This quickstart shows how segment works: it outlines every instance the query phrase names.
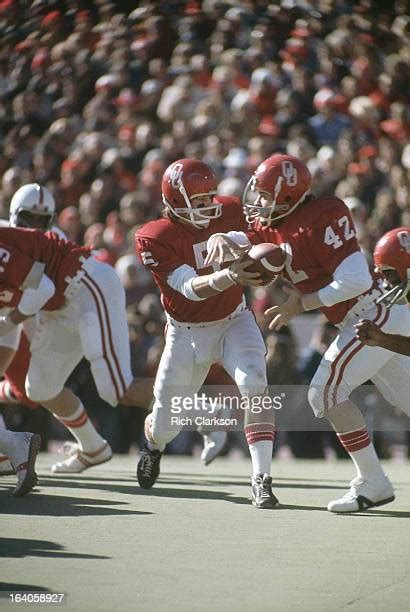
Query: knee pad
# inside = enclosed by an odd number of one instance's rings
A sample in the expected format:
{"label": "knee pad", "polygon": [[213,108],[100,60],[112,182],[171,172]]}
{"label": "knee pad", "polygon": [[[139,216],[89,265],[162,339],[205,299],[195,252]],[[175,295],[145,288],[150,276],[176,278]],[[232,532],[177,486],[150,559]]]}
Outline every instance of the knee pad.
{"label": "knee pad", "polygon": [[43,381],[39,384],[37,384],[27,378],[25,384],[25,393],[30,403],[26,403],[25,396],[21,393],[20,401],[25,404],[31,406],[36,405],[54,398],[61,392],[63,386],[59,385],[52,385],[53,381]]}
{"label": "knee pad", "polygon": [[257,364],[249,363],[246,368],[240,369],[238,368],[235,373],[235,381],[242,396],[249,398],[262,395],[266,392],[267,385],[266,372],[266,367],[262,368]]}
{"label": "knee pad", "polygon": [[308,391],[308,400],[314,414],[318,418],[323,418],[325,415],[325,401],[324,392],[325,388],[323,386],[319,386],[311,384]]}

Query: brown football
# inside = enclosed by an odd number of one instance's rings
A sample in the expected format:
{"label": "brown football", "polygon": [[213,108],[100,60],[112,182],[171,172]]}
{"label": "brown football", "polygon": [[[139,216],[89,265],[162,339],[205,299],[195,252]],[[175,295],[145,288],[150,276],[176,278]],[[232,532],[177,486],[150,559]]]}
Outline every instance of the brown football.
{"label": "brown football", "polygon": [[262,243],[253,246],[247,254],[250,259],[254,260],[253,264],[246,268],[247,271],[261,273],[265,285],[273,281],[283,270],[285,266],[286,256],[283,250],[279,247],[270,243]]}

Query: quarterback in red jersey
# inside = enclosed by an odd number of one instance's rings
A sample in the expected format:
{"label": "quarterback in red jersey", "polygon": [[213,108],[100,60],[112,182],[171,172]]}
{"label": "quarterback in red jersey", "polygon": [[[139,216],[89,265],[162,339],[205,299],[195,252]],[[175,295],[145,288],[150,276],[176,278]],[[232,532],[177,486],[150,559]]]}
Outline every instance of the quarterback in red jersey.
{"label": "quarterback in red jersey", "polygon": [[[15,335],[20,322],[27,326],[31,355],[25,382],[25,392],[29,400],[39,403],[59,415],[65,425],[80,434],[84,443],[76,445],[68,461],[58,471],[81,471],[86,466],[107,461],[111,456],[109,445],[95,432],[80,401],[64,384],[69,375],[84,355],[89,361],[100,396],[113,405],[118,403],[143,405],[149,401],[150,391],[145,385],[133,379],[131,374],[127,323],[125,315],[124,291],[114,269],[92,258],[90,250],[63,240],[53,233],[21,228],[4,228],[0,229],[0,266],[1,306],[7,308],[8,314],[0,318],[0,336]],[[18,341],[11,348],[16,349],[18,345]]]}
{"label": "quarterback in red jersey", "polygon": [[[410,288],[410,227],[400,227],[386,233],[377,243],[374,252],[374,260],[377,270],[382,273],[386,280],[389,290],[379,299],[383,303],[389,308],[396,303],[405,301]],[[396,334],[385,333],[382,329],[367,319],[359,322],[355,327],[357,337],[365,344],[372,346],[379,346],[404,355],[410,356],[410,337]]]}
{"label": "quarterback in red jersey", "polygon": [[409,312],[406,306],[396,304],[389,310],[377,301],[382,294],[381,281],[370,274],[366,260],[357,243],[354,226],[348,209],[342,201],[335,197],[316,198],[311,191],[311,176],[305,164],[292,156],[275,154],[259,165],[249,183],[244,196],[244,210],[249,221],[253,222],[252,229],[245,234],[232,231],[225,236],[216,236],[210,240],[208,260],[221,260],[227,252],[247,251],[251,243],[270,242],[281,246],[287,255],[285,277],[294,285],[287,290],[288,298],[284,304],[267,309],[266,314],[272,315],[271,329],[278,329],[302,312],[319,308],[341,331],[327,350],[310,385],[309,400],[316,416],[328,418],[356,467],[357,476],[352,482],[349,492],[342,498],[329,503],[328,510],[334,512],[354,512],[393,501],[394,495],[392,485],[383,471],[371,441],[362,414],[349,398],[354,389],[371,378],[388,401],[401,408],[408,415],[410,411],[408,402],[409,390],[410,359],[401,355],[395,355],[383,348],[366,346],[356,338],[354,324],[364,316],[389,333],[409,333]]}
{"label": "quarterback in red jersey", "polygon": [[[259,274],[245,271],[251,263],[235,261],[223,269],[217,264],[207,265],[205,261],[207,240],[214,233],[224,232],[233,227],[244,231],[246,227],[239,199],[230,197],[218,197],[216,179],[210,167],[196,159],[181,159],[170,165],[165,172],[162,181],[162,193],[166,211],[163,218],[148,223],[136,232],[136,250],[144,265],[150,269],[161,292],[161,298],[167,317],[166,344],[161,359],[154,387],[155,402],[146,424],[147,445],[142,453],[137,472],[139,483],[144,488],[152,487],[159,473],[160,458],[166,444],[178,434],[178,427],[171,429],[171,408],[177,392],[193,397],[202,386],[212,365],[219,362],[236,383],[243,398],[261,397],[266,388],[265,345],[260,331],[252,314],[245,305],[241,282],[257,282]],[[250,450],[253,467],[252,489],[253,503],[260,508],[272,508],[278,503],[271,490],[270,470],[274,433],[273,414],[260,416],[247,411],[245,419],[245,431]]]}

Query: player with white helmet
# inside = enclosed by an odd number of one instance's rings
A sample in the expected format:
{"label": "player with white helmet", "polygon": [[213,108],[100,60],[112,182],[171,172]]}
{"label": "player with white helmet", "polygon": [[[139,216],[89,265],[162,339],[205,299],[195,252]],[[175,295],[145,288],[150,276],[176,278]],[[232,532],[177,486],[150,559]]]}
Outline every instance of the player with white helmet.
{"label": "player with white helmet", "polygon": [[[65,401],[50,401],[46,406],[69,430],[76,439],[77,443],[69,448],[70,455],[67,460],[55,464],[52,468],[53,472],[80,472],[89,467],[108,461],[112,455],[110,446],[98,433],[89,419],[80,400],[65,387]],[[0,371],[6,378],[0,382],[0,401],[8,403],[22,403],[34,408],[39,404],[28,397],[25,388],[25,382],[30,363],[30,341],[36,334],[35,316],[26,320],[24,324],[18,325],[0,338]],[[55,201],[49,190],[39,184],[33,183],[21,187],[13,196],[10,207],[10,227],[38,229],[45,232],[49,229],[55,234],[65,239],[63,232],[52,225],[55,215]],[[0,474],[10,473],[12,467],[6,456],[0,454]]]}
{"label": "player with white helmet", "polygon": [[36,229],[40,229],[43,231],[51,230],[53,222],[55,217],[56,209],[54,197],[48,189],[36,183],[31,183],[22,186],[14,195],[10,203],[9,216],[9,223],[11,227],[24,227]]}

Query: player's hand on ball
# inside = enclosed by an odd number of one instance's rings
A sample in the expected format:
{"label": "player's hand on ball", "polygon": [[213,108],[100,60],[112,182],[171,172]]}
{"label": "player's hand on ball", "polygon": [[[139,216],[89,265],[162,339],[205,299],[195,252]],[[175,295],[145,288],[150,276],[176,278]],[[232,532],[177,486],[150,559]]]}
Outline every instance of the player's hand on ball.
{"label": "player's hand on ball", "polygon": [[214,262],[222,263],[240,257],[250,249],[250,246],[240,246],[228,237],[223,235],[215,235],[211,241],[210,248],[204,261],[206,266]]}
{"label": "player's hand on ball", "polygon": [[253,264],[252,260],[246,259],[241,259],[233,262],[229,267],[237,283],[243,285],[252,287],[256,287],[264,285],[260,272],[250,272],[246,269]]}
{"label": "player's hand on ball", "polygon": [[291,319],[298,314],[304,311],[301,300],[302,294],[297,288],[293,286],[288,287],[284,286],[283,290],[289,297],[284,303],[279,306],[274,306],[266,310],[264,314],[268,316],[273,315],[273,317],[269,325],[269,329],[278,331],[284,326],[288,324]]}
{"label": "player's hand on ball", "polygon": [[368,320],[362,320],[355,326],[356,334],[357,338],[364,344],[371,346],[378,346],[383,336],[383,332],[372,322]]}

